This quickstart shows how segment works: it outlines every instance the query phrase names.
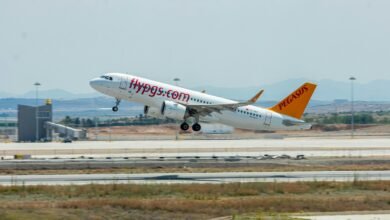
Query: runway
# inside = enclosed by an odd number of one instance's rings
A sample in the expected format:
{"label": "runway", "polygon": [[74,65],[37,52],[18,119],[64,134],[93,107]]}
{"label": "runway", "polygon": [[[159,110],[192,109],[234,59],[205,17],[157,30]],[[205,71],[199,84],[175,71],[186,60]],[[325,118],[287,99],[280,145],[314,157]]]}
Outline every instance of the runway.
{"label": "runway", "polygon": [[350,219],[357,220],[383,220],[390,219],[390,214],[365,214],[363,215],[331,215],[313,216],[299,216],[303,218],[301,219],[314,220],[330,220],[328,219],[337,220],[352,220]]}
{"label": "runway", "polygon": [[215,184],[241,182],[286,182],[309,181],[344,181],[367,180],[390,180],[390,171],[308,171],[304,172],[253,172],[197,173],[156,173],[134,174],[94,174],[50,175],[4,175],[0,176],[0,185],[56,185],[89,184],[93,183],[98,184],[113,184],[111,183],[122,184],[130,183],[139,184],[173,184],[178,183],[182,184],[211,183]]}
{"label": "runway", "polygon": [[102,155],[116,157],[121,156],[144,157],[188,157],[195,156],[210,157],[215,155],[220,156],[257,156],[267,154],[274,154],[278,155],[285,154],[292,156],[303,154],[310,157],[320,157],[325,156],[342,157],[383,156],[390,155],[390,138],[385,138],[358,138],[354,139],[324,138],[297,138],[275,139],[226,140],[169,140],[147,141],[117,141],[113,142],[97,141],[82,141],[69,144],[59,143],[0,143],[0,156],[5,157],[11,157],[16,154],[29,154],[35,157],[54,157],[69,158],[81,156],[87,156],[98,157]]}
{"label": "runway", "polygon": [[327,138],[304,137],[300,138],[270,139],[246,139],[212,140],[156,140],[114,141],[110,142],[106,141],[85,141],[75,142],[72,144],[66,144],[57,142],[37,143],[0,143],[0,150],[17,149],[31,149],[50,150],[54,148],[72,148],[73,145],[77,145],[77,149],[105,149],[108,145],[112,149],[121,149],[125,148],[144,149],[165,148],[172,149],[185,147],[186,148],[201,148],[205,149],[210,148],[223,148],[246,147],[277,148],[323,148],[321,147],[330,148],[365,148],[369,147],[382,148],[390,147],[390,137],[388,138],[380,137],[382,138],[333,138],[331,137]]}

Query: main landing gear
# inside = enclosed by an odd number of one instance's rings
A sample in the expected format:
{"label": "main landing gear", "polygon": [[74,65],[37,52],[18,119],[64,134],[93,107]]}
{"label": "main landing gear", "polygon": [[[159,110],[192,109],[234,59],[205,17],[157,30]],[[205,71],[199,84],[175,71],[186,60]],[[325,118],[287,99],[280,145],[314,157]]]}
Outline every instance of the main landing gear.
{"label": "main landing gear", "polygon": [[186,131],[190,128],[189,127],[188,123],[184,122],[180,125],[181,130]]}
{"label": "main landing gear", "polygon": [[[196,115],[194,116],[195,120],[195,124],[192,125],[192,130],[195,131],[200,131],[201,128],[202,130],[202,126],[200,126],[199,121],[199,115]],[[186,121],[184,121],[180,126],[181,130],[186,131],[190,128],[190,127]]]}
{"label": "main landing gear", "polygon": [[201,125],[199,123],[199,114],[195,114],[194,116],[195,120],[195,122],[192,126],[192,130],[196,132],[200,131],[201,129]]}
{"label": "main landing gear", "polygon": [[115,112],[116,112],[120,109],[118,107],[121,101],[121,100],[117,98],[116,100],[116,104],[113,108],[112,106],[112,111]]}
{"label": "main landing gear", "polygon": [[192,125],[192,130],[195,131],[200,131],[201,129],[201,125],[198,123],[196,123]]}
{"label": "main landing gear", "polygon": [[[201,129],[201,125],[198,123],[196,123],[192,125],[192,130],[197,132],[198,131],[202,130]],[[186,131],[189,129],[189,124],[187,122],[183,122],[180,126],[181,130]]]}
{"label": "main landing gear", "polygon": [[190,126],[189,125],[186,121],[189,117],[193,117],[195,119],[195,123],[192,126],[192,130],[196,132],[200,131],[201,129],[201,125],[199,123],[199,114],[195,111],[191,111],[191,108],[188,113],[189,114],[184,117],[184,121],[180,126],[181,130],[186,131],[188,130]]}

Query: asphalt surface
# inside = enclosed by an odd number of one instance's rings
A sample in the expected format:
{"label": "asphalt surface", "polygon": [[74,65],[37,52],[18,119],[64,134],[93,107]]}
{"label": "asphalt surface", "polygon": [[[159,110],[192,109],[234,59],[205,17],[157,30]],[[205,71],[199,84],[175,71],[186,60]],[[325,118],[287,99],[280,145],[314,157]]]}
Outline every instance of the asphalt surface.
{"label": "asphalt surface", "polygon": [[390,214],[353,214],[347,215],[349,214],[345,214],[343,215],[327,215],[313,216],[293,216],[299,218],[300,220],[300,217],[303,219],[310,220],[330,220],[328,219],[337,220],[389,220],[390,218]]}
{"label": "asphalt surface", "polygon": [[390,180],[390,171],[309,171],[305,172],[248,172],[214,173],[156,173],[134,174],[83,174],[61,175],[4,175],[0,176],[0,185],[59,185],[82,184],[87,184],[94,183],[98,184],[123,183],[133,183],[137,184],[154,183],[213,183],[252,182],[285,182],[308,181],[343,181],[366,180]]}
{"label": "asphalt surface", "polygon": [[390,138],[353,138],[355,139],[347,138],[311,138],[306,137],[302,138],[269,139],[245,139],[223,140],[162,140],[150,141],[146,140],[138,141],[115,141],[111,142],[103,141],[82,141],[69,144],[56,142],[42,143],[0,143],[0,150],[17,149],[49,149],[66,149],[71,148],[77,145],[77,149],[106,149],[108,145],[111,149],[126,148],[142,149],[155,148],[199,148],[203,149],[214,148],[256,147],[267,148],[319,148],[323,147],[328,148],[362,148],[373,147],[386,148],[390,147]]}
{"label": "asphalt surface", "polygon": [[97,141],[88,141],[76,142],[68,144],[62,143],[0,143],[0,156],[5,158],[10,157],[16,154],[29,154],[35,157],[56,157],[69,158],[81,156],[87,156],[98,157],[102,155],[114,157],[122,156],[143,157],[174,157],[178,156],[183,157],[199,156],[203,157],[218,156],[257,156],[267,154],[273,154],[277,155],[286,154],[292,156],[303,154],[306,156],[315,157],[326,156],[341,157],[356,156],[354,157],[371,156],[383,156],[390,155],[390,138],[385,138],[358,138],[354,139],[324,138],[297,138],[275,139],[226,140],[169,140],[147,141],[117,141],[113,142]]}

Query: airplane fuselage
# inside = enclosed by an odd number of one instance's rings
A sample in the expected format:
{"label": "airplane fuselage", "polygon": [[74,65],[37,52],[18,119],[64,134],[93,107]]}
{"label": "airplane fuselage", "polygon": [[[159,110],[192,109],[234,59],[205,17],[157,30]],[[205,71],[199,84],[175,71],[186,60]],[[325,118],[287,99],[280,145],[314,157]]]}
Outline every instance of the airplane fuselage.
{"label": "airplane fuselage", "polygon": [[[108,73],[99,78],[96,78],[90,81],[90,84],[93,88],[102,93],[120,100],[126,100],[143,104],[153,111],[152,116],[159,117],[164,115],[159,115],[164,102],[169,101],[185,106],[192,105],[203,105],[207,107],[208,105],[231,104],[238,103],[235,101],[184,88],[143,78],[141,77],[118,73]],[[200,117],[200,120],[225,124],[237,128],[255,130],[296,130],[309,129],[312,125],[304,123],[304,121],[285,115],[280,114],[271,110],[252,105],[246,105],[230,110],[215,111]]]}

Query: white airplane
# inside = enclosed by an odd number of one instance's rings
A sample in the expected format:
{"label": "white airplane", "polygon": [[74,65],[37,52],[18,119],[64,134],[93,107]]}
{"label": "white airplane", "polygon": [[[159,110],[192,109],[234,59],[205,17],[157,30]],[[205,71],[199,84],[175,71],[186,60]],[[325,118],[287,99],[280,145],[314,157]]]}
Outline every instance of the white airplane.
{"label": "white airplane", "polygon": [[220,123],[228,125],[237,128],[253,130],[295,130],[310,129],[311,125],[304,122],[301,117],[316,87],[313,83],[305,83],[300,87],[273,107],[269,108],[263,108],[252,105],[256,102],[263,92],[262,90],[249,100],[244,102],[235,101],[171,85],[154,81],[140,77],[121,73],[108,73],[90,81],[90,86],[100,92],[116,99],[116,105],[111,109],[115,112],[118,111],[118,106],[122,100],[132,101],[144,104],[144,115],[160,118],[165,117],[183,121],[180,127],[183,130],[189,130],[189,126],[190,118],[194,119],[192,126],[192,131],[201,131],[200,121],[204,121]]}

